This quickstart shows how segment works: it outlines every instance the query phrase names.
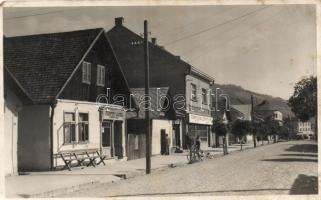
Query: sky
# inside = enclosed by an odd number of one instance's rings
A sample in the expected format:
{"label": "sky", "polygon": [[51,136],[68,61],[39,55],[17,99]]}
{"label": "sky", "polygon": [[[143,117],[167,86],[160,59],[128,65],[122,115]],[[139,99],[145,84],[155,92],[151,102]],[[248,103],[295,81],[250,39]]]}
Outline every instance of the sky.
{"label": "sky", "polygon": [[215,83],[226,84],[235,84],[252,91],[288,99],[293,93],[293,87],[300,79],[316,74],[316,14],[314,5],[231,5],[227,6],[218,5],[214,6],[174,6],[124,7],[86,7],[44,8],[4,8],[4,33],[6,37],[68,31],[102,27],[108,30],[114,26],[114,17],[124,17],[124,26],[139,34],[143,34],[143,20],[148,20],[151,37],[157,37],[157,43],[175,55],[179,55],[184,60],[215,78]]}

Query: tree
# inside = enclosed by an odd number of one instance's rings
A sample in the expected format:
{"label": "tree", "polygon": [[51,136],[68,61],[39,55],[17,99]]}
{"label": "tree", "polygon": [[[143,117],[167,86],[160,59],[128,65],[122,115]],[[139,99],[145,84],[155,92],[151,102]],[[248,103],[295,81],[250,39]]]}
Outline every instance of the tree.
{"label": "tree", "polygon": [[261,122],[260,124],[259,122],[259,134],[261,137],[261,145],[264,145],[263,141],[265,137],[267,137],[269,132],[267,124],[265,122]]}
{"label": "tree", "polygon": [[251,122],[246,120],[237,120],[232,123],[231,133],[233,134],[237,137],[238,137],[240,141],[241,149],[242,151],[242,145],[244,136],[249,133],[251,132],[252,128]]}
{"label": "tree", "polygon": [[312,118],[313,117],[315,118],[316,130],[316,136],[317,134],[317,78],[312,76],[311,77],[300,80],[294,87],[294,91],[293,95],[289,98],[288,104],[291,108],[292,112],[294,113],[296,117],[302,121],[306,121]]}
{"label": "tree", "polygon": [[[254,135],[253,139],[255,140],[257,136],[260,137],[261,143],[262,141],[261,145],[263,145],[263,139],[266,135],[267,131],[267,127],[264,122],[260,121],[253,121],[252,123],[252,127],[253,137]],[[256,147],[256,141],[254,141],[254,147]]]}
{"label": "tree", "polygon": [[270,118],[268,118],[267,120],[266,118],[267,134],[269,136],[273,135],[274,143],[278,142],[276,140],[276,135],[279,135],[280,133],[280,126],[279,122],[274,120]]}
{"label": "tree", "polygon": [[213,122],[212,130],[216,135],[217,136],[225,136],[227,132],[227,125],[222,122],[222,120],[216,119],[214,119]]}

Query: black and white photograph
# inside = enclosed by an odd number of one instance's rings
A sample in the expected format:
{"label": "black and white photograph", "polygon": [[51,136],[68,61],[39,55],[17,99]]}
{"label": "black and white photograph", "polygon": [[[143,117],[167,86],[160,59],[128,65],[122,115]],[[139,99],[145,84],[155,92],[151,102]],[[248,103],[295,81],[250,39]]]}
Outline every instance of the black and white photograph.
{"label": "black and white photograph", "polygon": [[199,1],[203,4],[170,1],[163,5],[151,0],[144,4],[126,3],[100,4],[96,1],[76,5],[74,1],[63,1],[53,4],[49,1],[30,4],[26,1],[2,2],[2,57],[0,97],[0,125],[3,136],[1,158],[4,190],[3,197],[8,198],[154,198],[228,197],[254,196],[258,198],[270,196],[318,198],[318,107],[320,90],[317,86],[320,60],[319,46],[320,2],[310,0],[296,3],[284,1],[241,1],[237,4],[223,1]]}

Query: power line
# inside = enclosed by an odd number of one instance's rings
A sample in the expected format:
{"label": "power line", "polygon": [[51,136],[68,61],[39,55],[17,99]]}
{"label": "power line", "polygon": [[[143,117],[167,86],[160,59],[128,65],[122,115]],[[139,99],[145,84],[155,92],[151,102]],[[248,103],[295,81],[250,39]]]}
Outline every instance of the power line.
{"label": "power line", "polygon": [[[174,33],[179,30],[181,29],[185,29],[186,27],[191,26],[191,25],[199,22],[209,17],[206,16],[204,17],[202,17],[197,19],[193,21],[177,27],[173,28],[169,30],[166,30],[158,32],[159,35],[168,35]],[[221,10],[220,12],[216,13],[210,17],[214,17],[220,14],[225,13],[230,10],[235,9],[235,7],[231,7],[225,10]]]}
{"label": "power line", "polygon": [[[201,58],[202,58],[202,56],[206,55],[212,52],[219,47],[221,47],[223,44],[232,42],[234,40],[242,36],[243,35],[236,35],[236,36],[231,38],[226,42],[221,42],[220,44],[213,46],[216,48],[210,47],[208,47],[212,50],[204,53],[202,51],[199,56],[194,57],[188,61],[191,61],[189,62],[195,61]],[[262,24],[267,22],[268,21],[269,21],[274,18],[279,16],[282,12],[284,10],[281,10],[272,16],[267,18],[267,19],[260,23],[255,24],[250,30],[255,28],[260,25],[262,25]],[[252,31],[250,31],[245,32],[248,33]],[[186,53],[184,54],[185,56],[186,54]],[[188,53],[190,52],[186,52]],[[194,49],[195,51],[195,48]]]}
{"label": "power line", "polygon": [[[59,10],[42,13],[40,13],[29,15],[25,15],[13,17],[5,18],[3,19],[7,21],[9,20],[12,20],[24,18],[36,16],[38,16],[52,14],[61,13],[67,11],[73,11],[83,9],[85,8],[80,8],[78,9],[69,9]],[[41,9],[39,10],[43,10],[45,9]],[[35,9],[34,11],[36,11]]]}
{"label": "power line", "polygon": [[202,34],[211,30],[227,24],[238,20],[253,14],[257,12],[261,11],[271,6],[272,5],[269,5],[262,8],[260,8],[245,14],[240,16],[227,21],[221,23],[208,28],[203,30],[186,36],[169,42],[164,44],[166,46],[168,46],[176,43],[183,40],[196,36],[200,34]]}

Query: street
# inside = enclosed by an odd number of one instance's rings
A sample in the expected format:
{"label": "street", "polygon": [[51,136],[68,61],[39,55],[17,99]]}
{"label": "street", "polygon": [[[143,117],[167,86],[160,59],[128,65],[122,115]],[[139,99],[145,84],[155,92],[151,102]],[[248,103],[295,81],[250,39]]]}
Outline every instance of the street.
{"label": "street", "polygon": [[184,166],[157,172],[150,175],[139,176],[134,178],[107,184],[93,189],[74,192],[63,197],[111,197],[138,196],[161,196],[176,195],[180,196],[193,195],[249,195],[272,194],[317,194],[317,141],[298,141],[282,142],[268,145],[260,146],[255,149],[251,149],[235,152],[229,155]]}

